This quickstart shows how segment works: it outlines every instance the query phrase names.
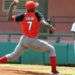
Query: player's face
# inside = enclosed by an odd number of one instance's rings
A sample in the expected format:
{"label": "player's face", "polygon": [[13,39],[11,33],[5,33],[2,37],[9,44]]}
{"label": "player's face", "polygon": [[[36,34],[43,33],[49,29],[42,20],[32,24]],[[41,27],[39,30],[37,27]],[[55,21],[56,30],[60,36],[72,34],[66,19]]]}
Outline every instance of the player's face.
{"label": "player's face", "polygon": [[35,12],[35,9],[27,9],[27,12]]}

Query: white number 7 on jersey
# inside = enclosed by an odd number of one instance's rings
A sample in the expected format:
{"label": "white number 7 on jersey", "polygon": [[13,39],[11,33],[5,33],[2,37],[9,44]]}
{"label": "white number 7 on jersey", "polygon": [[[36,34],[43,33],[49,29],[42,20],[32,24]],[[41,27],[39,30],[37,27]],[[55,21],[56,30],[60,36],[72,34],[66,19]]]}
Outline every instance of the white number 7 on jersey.
{"label": "white number 7 on jersey", "polygon": [[32,21],[28,21],[27,23],[29,24],[29,30],[31,30],[32,25]]}

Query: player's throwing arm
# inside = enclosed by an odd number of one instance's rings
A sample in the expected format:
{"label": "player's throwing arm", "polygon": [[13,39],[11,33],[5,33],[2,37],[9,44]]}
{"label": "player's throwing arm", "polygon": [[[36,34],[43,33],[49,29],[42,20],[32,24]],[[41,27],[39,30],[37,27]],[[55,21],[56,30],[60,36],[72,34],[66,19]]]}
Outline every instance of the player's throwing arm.
{"label": "player's throwing arm", "polygon": [[8,21],[12,20],[12,14],[14,13],[15,16],[17,5],[19,2],[19,0],[13,0],[13,1],[10,6],[9,8],[8,15]]}

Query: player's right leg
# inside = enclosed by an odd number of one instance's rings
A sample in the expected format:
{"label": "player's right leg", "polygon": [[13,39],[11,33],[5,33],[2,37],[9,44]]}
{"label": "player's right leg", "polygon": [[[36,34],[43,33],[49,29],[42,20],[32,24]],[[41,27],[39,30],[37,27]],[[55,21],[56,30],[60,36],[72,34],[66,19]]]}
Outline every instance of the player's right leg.
{"label": "player's right leg", "polygon": [[24,41],[25,41],[25,37],[23,35],[20,39],[19,43],[18,44],[13,52],[4,56],[0,57],[0,63],[7,63],[9,61],[13,60],[17,60],[17,59],[25,50],[26,49],[28,48],[27,45],[23,45]]}
{"label": "player's right leg", "polygon": [[35,41],[31,43],[31,46],[34,50],[34,48],[42,51],[48,51],[49,55],[50,62],[51,66],[51,72],[54,74],[58,74],[57,68],[56,55],[55,49],[54,46],[53,46],[47,42],[43,40],[37,39]]}

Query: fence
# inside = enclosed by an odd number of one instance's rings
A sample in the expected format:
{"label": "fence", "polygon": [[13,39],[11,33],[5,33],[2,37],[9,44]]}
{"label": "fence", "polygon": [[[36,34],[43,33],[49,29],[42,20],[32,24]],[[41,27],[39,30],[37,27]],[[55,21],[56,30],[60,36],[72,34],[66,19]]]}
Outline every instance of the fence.
{"label": "fence", "polygon": [[[73,34],[68,33],[65,35],[64,33],[60,34],[62,33],[50,34],[46,34],[44,33],[39,35],[43,37],[46,36],[48,36],[46,38],[42,38],[44,40],[48,42],[53,45],[54,45],[55,49],[56,49],[57,59],[59,65],[63,65],[64,63],[64,65],[73,64],[71,65],[75,64],[75,59],[74,61],[75,55],[74,46],[74,42],[73,37],[72,39]],[[16,62],[17,63],[34,64],[49,64],[49,53],[47,52],[40,52],[35,50],[29,49],[28,48],[28,51],[27,51],[21,56],[20,57]],[[21,35],[20,33],[0,33],[0,56],[2,56],[8,53],[11,53],[13,51],[17,44]],[[65,39],[61,39],[64,38],[69,38],[67,40]],[[38,37],[40,38],[42,37]]]}

